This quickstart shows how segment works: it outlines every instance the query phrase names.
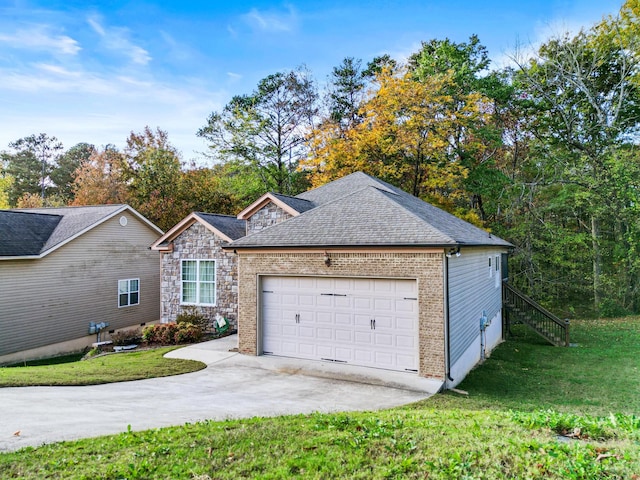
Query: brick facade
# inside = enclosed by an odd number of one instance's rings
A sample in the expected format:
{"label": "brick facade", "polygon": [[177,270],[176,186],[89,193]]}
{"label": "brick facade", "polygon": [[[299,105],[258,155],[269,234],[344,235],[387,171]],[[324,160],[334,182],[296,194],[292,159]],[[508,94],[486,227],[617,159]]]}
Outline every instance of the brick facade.
{"label": "brick facade", "polygon": [[304,275],[342,277],[367,277],[417,279],[418,283],[419,321],[419,353],[420,357],[419,376],[444,380],[446,370],[445,365],[443,255],[439,253],[331,253],[331,266],[324,265],[324,250],[313,253],[254,253],[245,251],[240,253],[239,268],[239,351],[245,354],[257,355],[258,340],[257,336],[259,316],[258,280],[260,275]]}
{"label": "brick facade", "polygon": [[213,319],[218,313],[229,320],[232,326],[237,325],[238,298],[237,255],[222,250],[221,245],[223,241],[200,223],[196,222],[178,236],[173,242],[173,252],[161,254],[161,319],[163,323],[175,321],[177,316],[186,307],[181,302],[181,261],[190,259],[197,260],[216,260],[216,307],[198,306],[197,309],[209,318]]}
{"label": "brick facade", "polygon": [[251,217],[247,219],[247,234],[255,233],[271,226],[275,225],[292,217],[292,215],[288,213],[274,203],[270,202],[262,208],[255,212]]}

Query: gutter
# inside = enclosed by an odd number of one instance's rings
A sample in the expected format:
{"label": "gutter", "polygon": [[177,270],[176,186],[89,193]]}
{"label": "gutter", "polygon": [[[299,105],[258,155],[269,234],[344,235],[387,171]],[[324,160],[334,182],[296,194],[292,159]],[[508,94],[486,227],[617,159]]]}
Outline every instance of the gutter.
{"label": "gutter", "polygon": [[449,282],[449,258],[444,254],[444,271],[445,309],[445,324],[446,346],[446,370],[445,374],[448,381],[455,381],[451,376],[451,356],[450,352],[451,348],[450,333],[450,315]]}

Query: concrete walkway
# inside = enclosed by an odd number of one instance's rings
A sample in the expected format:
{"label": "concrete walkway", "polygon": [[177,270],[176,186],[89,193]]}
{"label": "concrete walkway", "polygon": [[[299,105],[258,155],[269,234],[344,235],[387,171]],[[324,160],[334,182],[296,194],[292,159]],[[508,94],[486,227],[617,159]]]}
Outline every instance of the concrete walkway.
{"label": "concrete walkway", "polygon": [[236,353],[237,335],[227,337],[186,347],[169,353],[167,357],[199,360],[209,365],[206,369],[189,374],[129,382],[79,387],[28,387],[0,389],[0,452],[53,442],[124,432],[130,426],[134,431],[212,419],[243,418],[305,413],[384,409],[421,400],[438,391],[440,384],[409,374],[276,357],[251,357]]}

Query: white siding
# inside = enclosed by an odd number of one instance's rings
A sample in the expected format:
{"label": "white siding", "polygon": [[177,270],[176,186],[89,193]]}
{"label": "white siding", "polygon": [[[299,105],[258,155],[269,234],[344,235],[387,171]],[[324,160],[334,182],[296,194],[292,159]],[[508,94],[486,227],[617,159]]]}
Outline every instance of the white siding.
{"label": "white siding", "polygon": [[[157,233],[127,211],[93,229],[41,259],[0,261],[0,357],[7,354],[87,336],[89,322],[108,322],[110,330],[159,320],[159,268],[157,254],[148,248],[159,237]],[[118,308],[118,279],[140,278],[140,305]],[[128,220],[126,227],[119,224],[119,218],[124,215]]]}
{"label": "white siding", "polygon": [[[479,341],[480,327],[480,319],[484,311],[489,319],[493,319],[501,309],[501,287],[500,280],[496,281],[496,273],[500,279],[501,271],[495,271],[495,261],[496,255],[500,258],[501,251],[486,249],[467,249],[463,248],[459,257],[453,256],[448,259],[449,263],[448,277],[449,281],[449,315],[450,337],[450,360],[453,365],[475,341]],[[491,275],[489,268],[489,258],[491,258]]]}

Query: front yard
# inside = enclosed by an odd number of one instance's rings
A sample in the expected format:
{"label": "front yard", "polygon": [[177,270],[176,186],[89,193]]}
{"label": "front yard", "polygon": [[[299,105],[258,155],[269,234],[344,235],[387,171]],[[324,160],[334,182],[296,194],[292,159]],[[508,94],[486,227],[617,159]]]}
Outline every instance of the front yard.
{"label": "front yard", "polygon": [[499,347],[485,364],[473,371],[459,387],[470,395],[447,393],[405,407],[377,412],[305,415],[200,423],[42,446],[0,455],[0,478],[146,479],[151,478],[194,479],[279,478],[380,478],[479,479],[524,478],[588,479],[603,478],[638,479],[640,468],[640,361],[640,321],[637,317],[624,319],[574,322],[572,341],[579,345],[569,349],[544,345],[523,331]]}

